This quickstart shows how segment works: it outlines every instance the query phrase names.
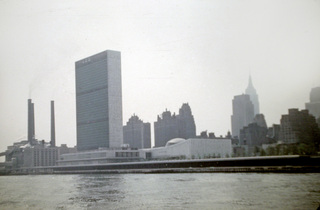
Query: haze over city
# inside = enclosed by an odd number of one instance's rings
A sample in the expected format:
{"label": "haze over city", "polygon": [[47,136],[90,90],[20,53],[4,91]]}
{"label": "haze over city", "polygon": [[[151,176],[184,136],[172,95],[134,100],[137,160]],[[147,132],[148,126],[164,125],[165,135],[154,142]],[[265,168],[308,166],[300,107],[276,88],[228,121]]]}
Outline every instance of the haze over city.
{"label": "haze over city", "polygon": [[123,108],[123,124],[134,114],[138,115],[143,121],[153,123],[165,109],[176,113],[183,103],[189,102],[196,123],[197,133],[206,130],[224,136],[231,128],[232,100],[235,95],[244,93],[250,73],[255,88],[259,96],[260,110],[265,116],[268,126],[279,122],[282,114],[286,114],[289,108],[304,109],[311,89],[320,85],[320,62],[319,58],[320,46],[320,1],[122,1],[73,1],[63,2],[21,1],[0,1],[1,26],[0,41],[1,45],[0,78],[1,90],[0,95],[2,106],[0,113],[0,151],[4,151],[7,146],[20,139],[26,139],[27,131],[27,99],[31,97],[35,104],[36,138],[49,140],[50,132],[50,100],[55,100],[56,112],[56,144],[66,143],[70,146],[76,145],[75,80],[75,61],[107,49],[121,51]]}

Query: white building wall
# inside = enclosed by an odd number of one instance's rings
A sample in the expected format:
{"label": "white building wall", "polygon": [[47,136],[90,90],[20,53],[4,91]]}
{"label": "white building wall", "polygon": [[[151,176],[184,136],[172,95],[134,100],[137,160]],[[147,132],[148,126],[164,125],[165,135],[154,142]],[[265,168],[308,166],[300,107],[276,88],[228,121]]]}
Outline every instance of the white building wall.
{"label": "white building wall", "polygon": [[160,147],[149,150],[152,152],[152,158],[169,158],[185,156],[187,159],[190,155],[190,142],[186,141],[185,142],[177,143],[177,144],[166,147]]}
{"label": "white building wall", "polygon": [[[145,159],[146,157],[146,152],[142,150],[122,150],[119,149],[115,150],[104,150],[98,151],[100,150],[84,152],[72,153],[60,155],[60,158],[58,162],[57,160],[58,165],[62,166],[73,165],[84,165],[101,164],[117,162],[123,162],[135,160]],[[118,156],[115,154],[119,154]]]}
{"label": "white building wall", "polygon": [[159,159],[163,158],[164,159],[169,158],[180,157],[184,156],[188,159],[192,158],[196,158],[216,157],[220,156],[221,157],[231,157],[232,153],[232,146],[231,139],[188,139],[188,140],[166,147],[154,148],[150,150],[152,154],[152,158]]}
{"label": "white building wall", "polygon": [[195,158],[216,157],[220,156],[221,157],[227,157],[227,156],[231,157],[232,151],[232,146],[231,139],[188,139],[189,142],[190,140],[191,146],[191,150],[190,154],[191,156],[190,158],[194,157]]}

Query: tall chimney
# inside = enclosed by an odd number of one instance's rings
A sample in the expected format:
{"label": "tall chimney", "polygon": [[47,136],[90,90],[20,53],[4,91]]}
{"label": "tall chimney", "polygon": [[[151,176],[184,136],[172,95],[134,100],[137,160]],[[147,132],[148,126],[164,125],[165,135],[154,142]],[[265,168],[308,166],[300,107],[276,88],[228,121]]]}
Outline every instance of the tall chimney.
{"label": "tall chimney", "polygon": [[56,146],[55,137],[55,121],[54,106],[54,101],[51,101],[51,141],[50,143],[52,147],[55,147]]}
{"label": "tall chimney", "polygon": [[35,135],[35,128],[34,111],[34,104],[33,104],[31,99],[28,99],[28,141],[31,145],[32,143],[32,139],[34,139]]}

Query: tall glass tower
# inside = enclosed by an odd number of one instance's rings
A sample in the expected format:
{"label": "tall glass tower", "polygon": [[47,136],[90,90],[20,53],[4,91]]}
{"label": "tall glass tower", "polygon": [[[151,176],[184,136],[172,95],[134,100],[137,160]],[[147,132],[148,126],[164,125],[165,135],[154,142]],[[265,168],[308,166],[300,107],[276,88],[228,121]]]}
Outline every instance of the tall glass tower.
{"label": "tall glass tower", "polygon": [[122,99],[121,76],[121,56],[120,52],[108,50],[75,62],[76,88],[76,106],[77,128],[77,148],[79,151],[96,149],[101,148],[120,148],[123,142],[122,119]]}

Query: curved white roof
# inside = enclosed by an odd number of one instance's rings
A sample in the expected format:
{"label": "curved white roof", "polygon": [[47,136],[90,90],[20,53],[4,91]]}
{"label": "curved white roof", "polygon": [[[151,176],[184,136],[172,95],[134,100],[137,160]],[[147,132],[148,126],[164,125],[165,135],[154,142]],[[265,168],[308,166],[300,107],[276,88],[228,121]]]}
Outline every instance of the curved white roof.
{"label": "curved white roof", "polygon": [[165,147],[166,147],[176,144],[186,141],[185,139],[181,138],[175,138],[170,140],[166,143]]}

